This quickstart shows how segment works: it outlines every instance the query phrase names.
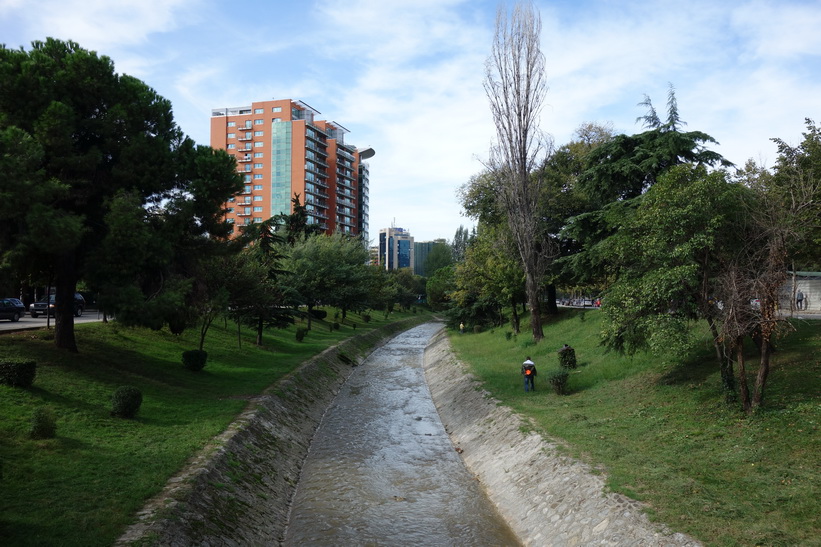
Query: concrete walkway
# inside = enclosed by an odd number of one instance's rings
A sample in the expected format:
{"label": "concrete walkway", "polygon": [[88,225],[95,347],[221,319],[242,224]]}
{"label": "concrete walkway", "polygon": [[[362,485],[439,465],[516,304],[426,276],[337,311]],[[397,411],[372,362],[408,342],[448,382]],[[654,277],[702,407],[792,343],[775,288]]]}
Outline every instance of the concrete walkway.
{"label": "concrete walkway", "polygon": [[490,397],[469,374],[466,367],[454,357],[444,330],[433,338],[425,353],[424,364],[427,381],[442,422],[466,465],[484,486],[491,500],[525,546],[698,546],[699,542],[683,534],[671,532],[651,523],[641,511],[641,504],[622,495],[606,492],[603,476],[594,474],[589,466],[558,453],[556,446],[535,433],[522,433],[522,419]]}

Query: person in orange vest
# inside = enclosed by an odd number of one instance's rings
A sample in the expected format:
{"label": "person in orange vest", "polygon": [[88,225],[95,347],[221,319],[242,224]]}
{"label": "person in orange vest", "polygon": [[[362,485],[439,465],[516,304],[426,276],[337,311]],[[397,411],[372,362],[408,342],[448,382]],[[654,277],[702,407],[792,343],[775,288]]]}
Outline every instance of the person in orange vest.
{"label": "person in orange vest", "polygon": [[524,386],[525,392],[531,391],[535,391],[535,377],[537,374],[535,364],[529,355],[522,365],[521,373],[524,379]]}

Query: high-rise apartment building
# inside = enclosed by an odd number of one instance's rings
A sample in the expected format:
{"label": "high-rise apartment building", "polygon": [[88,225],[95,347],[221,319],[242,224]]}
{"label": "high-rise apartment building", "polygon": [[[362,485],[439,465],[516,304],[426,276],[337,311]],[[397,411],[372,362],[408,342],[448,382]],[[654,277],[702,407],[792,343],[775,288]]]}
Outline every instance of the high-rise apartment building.
{"label": "high-rise apartment building", "polygon": [[379,238],[379,265],[387,270],[413,267],[414,263],[414,242],[413,238],[408,231],[401,228],[392,227],[380,229]]}
{"label": "high-rise apartment building", "polygon": [[236,225],[235,232],[242,225],[262,222],[280,213],[291,213],[291,201],[296,193],[308,211],[308,223],[320,226],[327,234],[336,232],[362,236],[364,241],[368,241],[368,167],[363,161],[375,154],[371,148],[359,150],[343,141],[348,130],[339,123],[315,119],[321,113],[303,102],[284,99],[257,102],[241,107],[213,109],[211,117],[211,147],[223,149],[235,157],[245,184],[244,190],[227,204],[227,221]]}

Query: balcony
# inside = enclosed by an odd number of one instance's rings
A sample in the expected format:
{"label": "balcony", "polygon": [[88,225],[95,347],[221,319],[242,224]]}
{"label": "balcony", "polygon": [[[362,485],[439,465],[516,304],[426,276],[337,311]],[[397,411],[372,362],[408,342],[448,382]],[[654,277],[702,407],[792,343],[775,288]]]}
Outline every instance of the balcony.
{"label": "balcony", "polygon": [[250,141],[254,138],[251,136],[241,136],[236,138],[239,141]]}
{"label": "balcony", "polygon": [[248,163],[252,161],[252,158],[248,157],[240,157],[235,160],[239,163]]}

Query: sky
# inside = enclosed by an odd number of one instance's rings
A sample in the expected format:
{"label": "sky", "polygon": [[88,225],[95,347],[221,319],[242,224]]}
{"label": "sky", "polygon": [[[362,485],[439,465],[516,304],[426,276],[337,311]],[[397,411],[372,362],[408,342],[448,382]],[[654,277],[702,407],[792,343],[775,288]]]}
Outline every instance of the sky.
{"label": "sky", "polygon": [[[0,0],[0,42],[9,48],[30,49],[31,42],[51,37],[73,41],[113,60],[117,72],[138,77],[171,102],[177,125],[199,144],[208,144],[211,109],[249,105],[254,101],[281,99],[302,100],[320,112],[318,119],[334,120],[350,130],[345,141],[360,148],[373,147],[377,154],[370,161],[370,240],[377,240],[379,229],[394,226],[408,229],[417,241],[452,239],[460,225],[470,229],[476,222],[463,215],[457,191],[482,169],[496,134],[482,83],[493,37],[495,16],[500,2],[479,0],[173,0]],[[538,0],[533,3],[540,14],[548,91],[539,124],[558,146],[571,141],[577,128],[587,121],[610,125],[616,133],[634,134],[644,130],[635,119],[647,112],[640,104],[647,95],[664,118],[669,85],[673,85],[685,129],[707,132],[721,144],[712,148],[741,167],[749,158],[771,168],[777,159],[773,136],[795,145],[801,143],[805,118],[821,119],[821,0]]]}

